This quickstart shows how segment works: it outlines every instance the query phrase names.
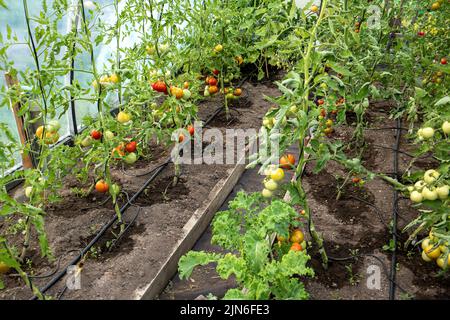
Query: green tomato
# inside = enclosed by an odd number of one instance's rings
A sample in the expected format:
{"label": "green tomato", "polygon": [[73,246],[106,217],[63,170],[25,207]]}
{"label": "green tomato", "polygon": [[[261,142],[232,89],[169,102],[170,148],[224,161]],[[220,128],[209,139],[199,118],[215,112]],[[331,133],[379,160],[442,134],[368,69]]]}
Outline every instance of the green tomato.
{"label": "green tomato", "polygon": [[136,153],[132,152],[133,153],[129,153],[124,159],[125,162],[130,165],[134,164],[137,160],[137,156]]}
{"label": "green tomato", "polygon": [[106,141],[111,141],[115,137],[114,133],[108,130],[106,132],[105,130],[104,137]]}
{"label": "green tomato", "polygon": [[422,191],[422,195],[425,200],[434,201],[438,199],[438,194],[435,188],[430,189],[427,187],[425,187]]}
{"label": "green tomato", "polygon": [[439,199],[444,200],[446,200],[448,198],[450,190],[450,187],[447,185],[436,188],[436,191],[438,195]]}
{"label": "green tomato", "polygon": [[55,132],[59,130],[60,130],[61,126],[62,125],[58,122],[60,121],[54,120],[51,120],[48,124],[50,133],[51,132]]}
{"label": "green tomato", "polygon": [[192,95],[190,91],[191,90],[185,89],[183,91],[183,99],[185,100],[189,100],[187,99],[191,98]]}
{"label": "green tomato", "polygon": [[263,189],[262,193],[263,197],[267,198],[271,198],[273,195],[272,191],[271,191],[267,189]]}
{"label": "green tomato", "polygon": [[33,187],[31,186],[29,186],[25,188],[25,194],[27,198],[30,198],[33,190]]}
{"label": "green tomato", "polygon": [[430,184],[431,184],[439,178],[440,174],[435,170],[427,170],[424,175],[424,179],[425,183]]}
{"label": "green tomato", "polygon": [[415,203],[421,203],[423,201],[423,197],[421,193],[417,191],[413,191],[410,196],[410,200]]}
{"label": "green tomato", "polygon": [[450,123],[449,121],[445,121],[442,126],[442,129],[444,133],[448,135],[449,133],[450,135]]}
{"label": "green tomato", "polygon": [[84,147],[88,147],[92,145],[94,141],[90,136],[88,136],[81,141],[81,145]]}
{"label": "green tomato", "polygon": [[278,184],[273,180],[271,179],[269,180],[264,183],[265,189],[270,190],[268,191],[273,191],[277,190],[278,186]]}
{"label": "green tomato", "polygon": [[423,127],[421,136],[425,139],[429,139],[433,137],[435,132],[433,128],[429,127],[425,128],[424,129]]}

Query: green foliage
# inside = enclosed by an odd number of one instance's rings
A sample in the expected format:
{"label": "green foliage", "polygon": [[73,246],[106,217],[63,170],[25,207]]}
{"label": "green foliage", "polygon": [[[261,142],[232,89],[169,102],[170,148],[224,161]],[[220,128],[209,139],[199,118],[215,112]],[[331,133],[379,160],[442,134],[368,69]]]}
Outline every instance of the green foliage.
{"label": "green foliage", "polygon": [[194,268],[198,266],[213,263],[217,264],[216,271],[223,280],[234,276],[240,288],[229,290],[223,299],[248,299],[255,300],[278,299],[307,299],[308,295],[298,276],[314,276],[313,270],[306,265],[310,258],[304,251],[298,252],[290,251],[275,258],[270,238],[274,234],[278,234],[288,238],[290,225],[299,224],[295,219],[297,213],[289,204],[276,200],[265,206],[259,193],[251,194],[240,192],[235,199],[230,202],[229,210],[218,213],[213,222],[213,236],[212,243],[219,245],[231,253],[217,254],[191,251],[180,259],[179,266],[180,278],[185,279],[190,277]]}

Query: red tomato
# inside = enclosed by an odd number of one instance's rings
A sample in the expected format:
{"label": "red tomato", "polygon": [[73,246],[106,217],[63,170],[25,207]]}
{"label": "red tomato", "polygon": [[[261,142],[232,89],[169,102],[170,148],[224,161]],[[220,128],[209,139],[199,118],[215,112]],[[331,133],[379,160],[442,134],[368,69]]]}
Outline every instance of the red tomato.
{"label": "red tomato", "polygon": [[210,78],[209,79],[208,84],[211,86],[217,86],[218,82],[216,78],[212,77]]}
{"label": "red tomato", "polygon": [[132,153],[136,151],[137,149],[137,142],[133,141],[131,142],[129,142],[126,146],[126,150],[128,153]]}
{"label": "red tomato", "polygon": [[91,137],[95,140],[100,140],[102,137],[102,133],[100,131],[96,130],[92,130],[91,133]]}
{"label": "red tomato", "polygon": [[213,74],[217,76],[218,75],[220,74],[220,71],[216,69],[214,69],[213,72]]}
{"label": "red tomato", "polygon": [[443,65],[447,65],[448,62],[446,58],[442,58],[441,60],[441,64]]}
{"label": "red tomato", "polygon": [[361,180],[360,178],[356,177],[352,179],[352,182],[355,184],[359,183]]}
{"label": "red tomato", "polygon": [[152,83],[152,87],[155,91],[163,93],[167,93],[168,92],[167,87],[164,81],[158,81],[153,84]]}
{"label": "red tomato", "polygon": [[187,129],[190,135],[193,136],[195,132],[195,128],[191,125],[189,125]]}
{"label": "red tomato", "polygon": [[326,102],[322,99],[319,99],[317,102],[318,105],[322,105]]}

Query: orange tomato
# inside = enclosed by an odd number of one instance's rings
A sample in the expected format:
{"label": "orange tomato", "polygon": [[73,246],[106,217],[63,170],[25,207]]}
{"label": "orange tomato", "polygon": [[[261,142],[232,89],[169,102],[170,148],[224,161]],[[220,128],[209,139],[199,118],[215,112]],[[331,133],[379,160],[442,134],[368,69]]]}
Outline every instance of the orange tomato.
{"label": "orange tomato", "polygon": [[210,86],[209,89],[208,88],[210,94],[216,94],[219,90],[220,89],[216,86]]}
{"label": "orange tomato", "polygon": [[102,179],[103,180],[100,180],[96,183],[95,188],[98,192],[102,193],[106,193],[109,189],[109,185]]}
{"label": "orange tomato", "polygon": [[291,251],[295,251],[296,252],[301,251],[303,250],[302,246],[298,243],[293,243],[290,249]]}
{"label": "orange tomato", "polygon": [[280,159],[279,164],[280,162],[280,167],[284,169],[291,169],[295,164],[295,156],[291,154],[287,154],[289,155],[282,156]]}
{"label": "orange tomato", "polygon": [[111,153],[111,156],[114,158],[124,157],[125,155],[125,148],[123,144],[121,144],[113,149]]}
{"label": "orange tomato", "polygon": [[176,99],[180,99],[183,98],[184,94],[183,90],[181,88],[175,87],[171,87],[170,90],[172,95],[176,97]]}

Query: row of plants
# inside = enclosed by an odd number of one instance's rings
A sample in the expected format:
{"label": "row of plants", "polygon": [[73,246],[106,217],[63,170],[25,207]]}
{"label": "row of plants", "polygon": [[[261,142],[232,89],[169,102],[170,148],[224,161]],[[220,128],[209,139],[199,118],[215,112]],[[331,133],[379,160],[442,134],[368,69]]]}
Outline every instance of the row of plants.
{"label": "row of plants", "polygon": [[[169,145],[182,142],[194,134],[192,125],[197,116],[199,102],[213,95],[220,95],[225,114],[229,117],[229,103],[242,95],[242,89],[236,86],[243,65],[255,70],[259,79],[269,75],[269,66],[283,66],[290,61],[290,54],[278,55],[276,43],[290,35],[282,28],[289,21],[293,21],[292,8],[296,6],[290,1],[199,1],[147,1],[129,0],[125,3],[115,0],[105,6],[80,0],[74,8],[68,1],[56,0],[49,4],[43,0],[42,10],[36,14],[30,14],[27,0],[21,0],[28,33],[23,44],[10,28],[1,36],[0,65],[2,71],[20,80],[20,84],[2,88],[1,107],[20,104],[19,116],[23,117],[29,139],[24,146],[20,144],[6,126],[1,124],[8,141],[1,141],[0,157],[2,174],[12,167],[13,154],[19,150],[22,155],[33,155],[35,167],[0,175],[0,216],[11,226],[1,234],[0,269],[2,274],[15,270],[38,298],[46,298],[30,280],[27,268],[31,242],[38,240],[42,258],[55,261],[45,230],[46,209],[49,205],[62,200],[61,192],[64,188],[64,178],[69,175],[76,177],[81,187],[72,190],[73,196],[86,197],[93,192],[102,194],[113,203],[123,233],[125,228],[119,208],[124,199],[120,185],[112,177],[111,170],[117,166],[134,164],[139,159],[151,159],[155,144]],[[61,126],[59,119],[65,115],[73,104],[94,109],[97,116],[87,116],[83,121],[84,130],[74,137],[74,144],[59,143]],[[8,50],[20,44],[27,46],[34,61],[34,66],[22,70],[16,69],[14,58],[8,55]],[[26,200],[21,200],[7,191],[7,185],[22,180]],[[106,65],[98,65],[97,53],[103,45],[113,48]],[[60,33],[58,26],[69,19],[78,20],[67,33]],[[102,11],[114,8],[115,18],[103,19]],[[12,243],[15,234],[22,234],[23,244]],[[175,164],[174,185],[178,181],[180,167]],[[71,84],[65,84],[64,79],[71,74],[75,75]],[[122,45],[135,38],[139,39],[128,46]],[[270,20],[275,12],[278,16],[276,20]]]}
{"label": "row of plants", "polygon": [[[406,248],[413,243],[422,247],[422,256],[425,261],[435,260],[438,267],[446,271],[450,262],[448,241],[450,236],[448,217],[450,212],[448,196],[450,183],[449,166],[450,155],[449,130],[450,111],[448,54],[450,5],[443,1],[390,2],[386,1],[331,1],[323,0],[320,7],[312,4],[295,16],[297,22],[286,21],[285,29],[289,29],[290,33],[278,48],[279,52],[289,56],[288,74],[277,85],[282,94],[279,98],[269,98],[274,105],[263,120],[263,125],[271,139],[279,138],[281,159],[258,157],[249,167],[260,165],[264,188],[260,194],[250,196],[240,195],[230,203],[230,210],[218,214],[213,223],[213,242],[232,252],[225,255],[219,255],[202,252],[190,252],[180,260],[179,267],[181,277],[189,277],[195,266],[217,261],[218,274],[225,279],[234,274],[239,288],[228,291],[224,298],[265,299],[307,298],[304,288],[296,275],[312,275],[307,267],[306,243],[301,244],[304,237],[297,221],[303,222],[303,228],[307,227],[314,245],[321,255],[324,268],[328,266],[328,258],[321,234],[316,230],[304,186],[303,175],[306,165],[313,162],[315,175],[325,169],[330,161],[335,161],[348,171],[345,182],[360,185],[374,179],[383,179],[409,199],[419,215],[402,231],[409,232],[409,240],[404,243]],[[390,100],[395,105],[386,117],[406,121],[408,130],[405,136],[411,145],[411,162],[406,170],[394,178],[386,173],[374,173],[364,167],[360,157],[349,158],[346,151],[355,150],[357,155],[368,147],[363,137],[368,125],[364,117],[374,101]],[[352,139],[348,145],[332,137],[336,127],[347,124],[349,114],[355,114],[357,120]],[[432,158],[437,166],[422,171],[414,169],[413,164],[422,157]],[[297,272],[287,268],[278,271],[278,278],[273,278],[270,272],[295,256]],[[286,150],[295,143],[300,149],[299,155],[287,154]],[[284,179],[286,169],[294,171],[294,178],[291,182]],[[259,201],[266,202],[267,208],[258,208]],[[276,218],[268,215],[277,207]],[[279,248],[288,249],[279,255]],[[291,295],[284,293],[289,286]],[[379,10],[370,9],[375,4]],[[232,239],[229,244],[222,239]],[[284,202],[277,198],[284,196]]]}

